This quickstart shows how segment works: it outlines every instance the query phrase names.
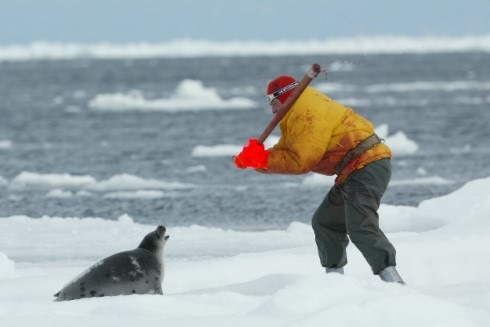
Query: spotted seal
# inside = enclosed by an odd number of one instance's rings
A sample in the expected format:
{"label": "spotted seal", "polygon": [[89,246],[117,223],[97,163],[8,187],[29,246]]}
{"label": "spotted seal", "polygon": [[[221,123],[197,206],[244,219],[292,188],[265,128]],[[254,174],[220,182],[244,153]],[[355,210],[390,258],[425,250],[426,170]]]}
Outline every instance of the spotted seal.
{"label": "spotted seal", "polygon": [[62,301],[96,297],[138,294],[163,294],[162,289],[162,283],[164,274],[163,251],[165,245],[169,237],[166,233],[166,228],[160,225],[154,231],[147,234],[137,248],[133,250],[117,253],[99,261],[70,282],[57,293],[55,295],[55,301]]}

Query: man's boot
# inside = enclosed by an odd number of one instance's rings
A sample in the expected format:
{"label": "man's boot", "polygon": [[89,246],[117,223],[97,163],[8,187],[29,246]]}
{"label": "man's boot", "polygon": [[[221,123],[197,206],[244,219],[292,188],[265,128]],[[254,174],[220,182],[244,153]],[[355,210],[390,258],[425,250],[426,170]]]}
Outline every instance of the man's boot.
{"label": "man's boot", "polygon": [[326,270],[327,275],[329,273],[338,273],[343,275],[344,274],[344,270],[343,267],[339,268],[329,268],[327,267],[325,268]]}
{"label": "man's boot", "polygon": [[395,282],[400,284],[405,285],[405,282],[404,282],[394,266],[389,266],[379,272],[380,279],[386,282]]}

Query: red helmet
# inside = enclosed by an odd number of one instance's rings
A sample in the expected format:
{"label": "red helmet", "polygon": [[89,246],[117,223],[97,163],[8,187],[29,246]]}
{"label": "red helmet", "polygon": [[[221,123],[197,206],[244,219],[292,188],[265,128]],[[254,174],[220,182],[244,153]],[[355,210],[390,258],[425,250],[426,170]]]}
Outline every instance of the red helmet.
{"label": "red helmet", "polygon": [[282,75],[277,77],[270,81],[267,87],[267,96],[268,104],[271,104],[273,100],[277,98],[283,103],[284,103],[291,93],[293,89],[297,87],[299,83],[294,77],[287,75]]}

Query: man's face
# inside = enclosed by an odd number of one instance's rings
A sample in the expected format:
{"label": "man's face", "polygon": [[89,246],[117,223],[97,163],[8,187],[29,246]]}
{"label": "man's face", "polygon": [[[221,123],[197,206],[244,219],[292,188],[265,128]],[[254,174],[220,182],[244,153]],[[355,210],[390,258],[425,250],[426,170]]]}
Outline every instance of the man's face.
{"label": "man's face", "polygon": [[280,100],[277,98],[275,99],[271,102],[271,109],[273,114],[276,114],[277,112],[280,108],[282,104]]}

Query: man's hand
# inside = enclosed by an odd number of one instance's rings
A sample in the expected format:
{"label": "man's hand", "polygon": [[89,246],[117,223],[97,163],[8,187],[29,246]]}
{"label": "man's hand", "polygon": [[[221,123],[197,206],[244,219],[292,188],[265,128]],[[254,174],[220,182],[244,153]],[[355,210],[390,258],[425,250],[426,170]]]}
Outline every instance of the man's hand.
{"label": "man's hand", "polygon": [[244,147],[242,151],[239,155],[234,158],[234,161],[237,167],[241,169],[252,168],[256,169],[258,168],[267,169],[267,159],[271,151],[265,150],[264,145],[258,143],[257,139],[250,139],[248,145]]}

